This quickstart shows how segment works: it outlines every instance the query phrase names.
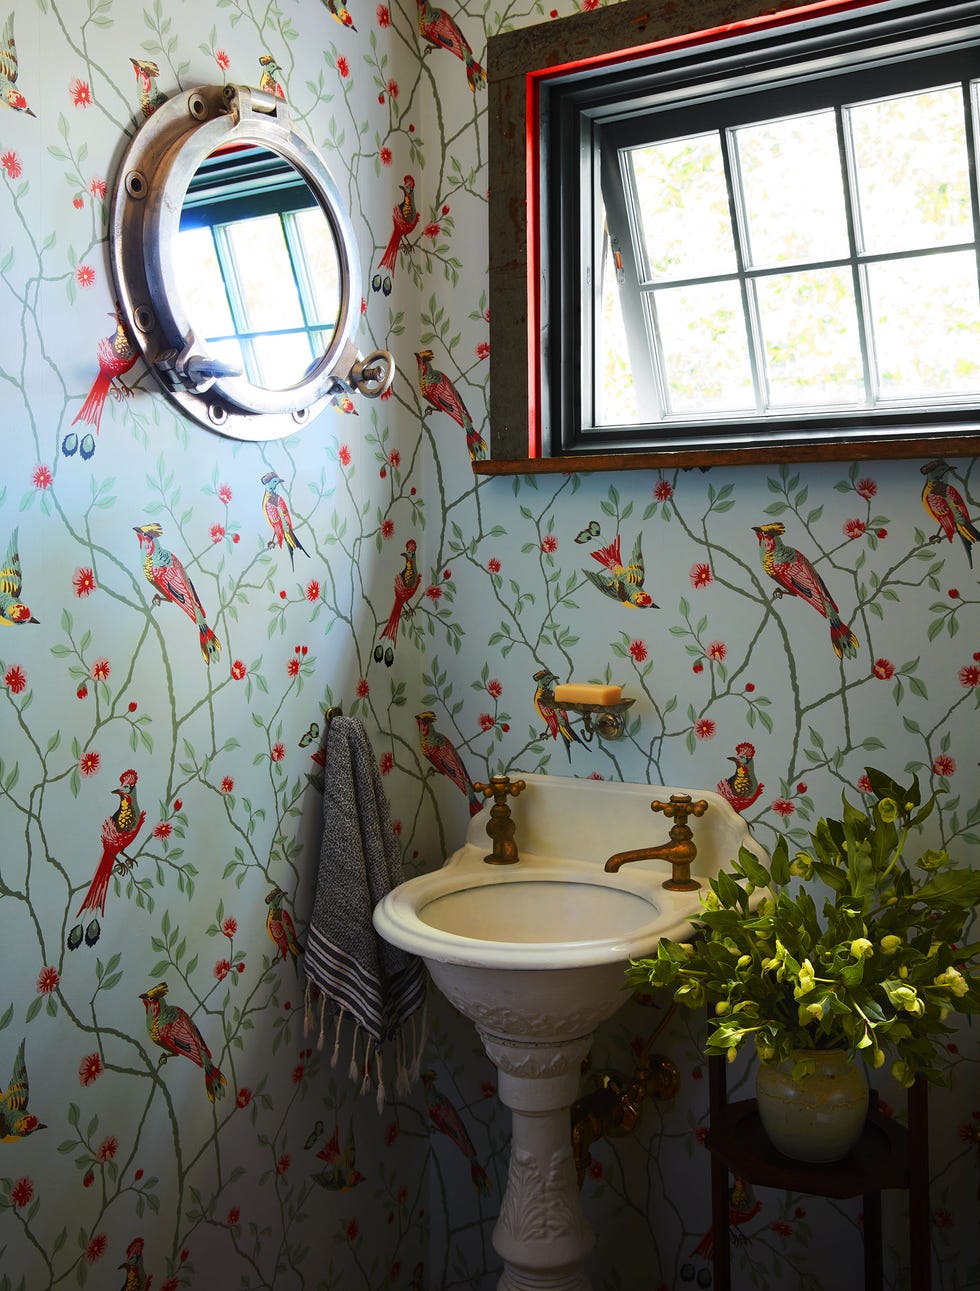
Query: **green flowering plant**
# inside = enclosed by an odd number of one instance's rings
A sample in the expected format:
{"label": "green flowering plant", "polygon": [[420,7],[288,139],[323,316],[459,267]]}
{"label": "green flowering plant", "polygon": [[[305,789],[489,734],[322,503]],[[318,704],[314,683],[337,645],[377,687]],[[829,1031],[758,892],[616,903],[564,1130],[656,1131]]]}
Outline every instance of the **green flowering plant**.
{"label": "green flowering plant", "polygon": [[[785,835],[779,838],[768,867],[744,847],[730,869],[713,878],[692,926],[698,935],[687,943],[661,939],[656,957],[633,960],[626,973],[630,986],[672,988],[676,1000],[693,1008],[713,1007],[714,1018],[704,1051],[733,1059],[743,1046],[752,1043],[761,1061],[775,1064],[801,1050],[844,1048],[876,1069],[892,1058],[891,1073],[906,1087],[920,1074],[939,1084],[943,1079],[949,1013],[980,1013],[980,979],[970,965],[980,953],[980,942],[963,945],[980,897],[980,872],[955,866],[945,850],[926,850],[910,865],[903,856],[910,836],[934,809],[934,797],[922,804],[917,778],[905,789],[879,770],[866,769],[872,792],[867,809],[853,806],[844,794],[841,819],[820,818],[807,848],[791,854]],[[797,1057],[796,1074],[805,1074],[806,1064]]]}

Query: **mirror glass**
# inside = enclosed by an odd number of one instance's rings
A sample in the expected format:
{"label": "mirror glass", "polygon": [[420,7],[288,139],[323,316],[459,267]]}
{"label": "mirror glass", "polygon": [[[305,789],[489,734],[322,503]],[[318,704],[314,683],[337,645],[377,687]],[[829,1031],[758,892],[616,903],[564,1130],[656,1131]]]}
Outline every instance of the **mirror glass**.
{"label": "mirror glass", "polygon": [[207,345],[209,355],[236,367],[253,386],[269,390],[286,390],[303,382],[329,348],[341,312],[343,282],[337,241],[330,221],[304,177],[290,162],[267,146],[231,142],[209,153],[191,178],[182,206],[174,263],[183,304],[194,334]]}

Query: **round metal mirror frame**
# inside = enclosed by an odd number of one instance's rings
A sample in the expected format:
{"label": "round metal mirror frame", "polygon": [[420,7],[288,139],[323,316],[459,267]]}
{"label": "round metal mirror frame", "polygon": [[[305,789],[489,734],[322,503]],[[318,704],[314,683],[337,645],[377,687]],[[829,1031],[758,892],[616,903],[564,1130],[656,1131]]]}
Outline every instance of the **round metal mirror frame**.
{"label": "round metal mirror frame", "polygon": [[[356,392],[375,398],[389,388],[394,375],[393,357],[383,350],[362,358],[352,338],[360,316],[361,284],[353,226],[336,186],[320,154],[293,130],[285,101],[251,86],[202,86],[174,96],[152,114],[130,142],[117,174],[111,204],[110,249],[119,305],[130,334],[166,395],[199,424],[235,438],[256,441],[282,438],[308,423],[333,397]],[[253,385],[240,371],[210,355],[205,341],[196,335],[178,288],[175,253],[182,207],[189,184],[203,160],[221,146],[238,143],[264,146],[279,154],[303,176],[327,218],[336,243],[341,275],[341,303],[330,346],[300,383],[282,391]]]}

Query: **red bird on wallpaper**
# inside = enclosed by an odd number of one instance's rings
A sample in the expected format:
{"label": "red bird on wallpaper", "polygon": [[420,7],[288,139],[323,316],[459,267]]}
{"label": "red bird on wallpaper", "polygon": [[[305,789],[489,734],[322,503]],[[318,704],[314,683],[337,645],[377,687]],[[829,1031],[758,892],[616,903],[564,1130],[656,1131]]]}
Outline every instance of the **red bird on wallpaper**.
{"label": "red bird on wallpaper", "polygon": [[742,742],[736,746],[735,754],[728,759],[736,764],[736,771],[729,777],[720,781],[717,786],[717,790],[732,806],[738,813],[751,806],[759,797],[765,786],[759,782],[754,770],[755,747],[749,742]]}
{"label": "red bird on wallpaper", "polygon": [[99,371],[85,401],[71,424],[75,424],[80,420],[95,426],[98,434],[104,402],[111,389],[115,398],[129,396],[132,392],[118,379],[132,368],[138,356],[138,352],[129,337],[119,313],[115,312],[109,315],[115,318],[117,326],[114,333],[100,341],[97,352]]}
{"label": "red bird on wallpaper", "polygon": [[[110,791],[119,797],[119,804],[115,812],[103,822],[101,836],[103,852],[88,890],[76,914],[77,919],[88,909],[104,917],[108,885],[114,869],[127,870],[136,862],[127,855],[126,849],[134,842],[145,822],[147,812],[139,809],[136,796],[137,772],[128,768],[120,777],[120,787]],[[98,917],[92,919],[84,934],[86,945],[94,945],[101,932]],[[67,942],[69,949],[75,950],[82,942],[82,929],[79,923],[69,932]]]}
{"label": "red bird on wallpaper", "polygon": [[951,469],[948,463],[941,459],[936,459],[920,467],[921,473],[927,477],[922,490],[922,501],[927,511],[939,525],[939,531],[929,540],[933,543],[939,543],[945,537],[950,543],[958,533],[963,544],[971,569],[973,564],[972,545],[980,539],[980,533],[971,521],[964,499],[955,486],[946,482],[945,477]]}
{"label": "red bird on wallpaper", "polygon": [[450,740],[434,729],[435,715],[431,710],[417,714],[420,749],[434,771],[445,775],[468,797],[470,814],[474,815],[482,809],[483,803],[477,796],[457,750]]}
{"label": "red bird on wallpaper", "polygon": [[421,217],[416,208],[414,195],[415,181],[412,175],[405,175],[403,183],[399,185],[403,194],[402,201],[393,208],[393,230],[387,246],[378,266],[388,271],[383,277],[377,272],[372,279],[372,288],[376,291],[381,289],[386,296],[390,293],[392,285],[392,275],[395,271],[397,256],[402,240],[415,229]]}
{"label": "red bird on wallpaper", "polygon": [[421,587],[421,577],[416,561],[417,544],[414,539],[407,539],[404,553],[404,565],[394,580],[395,599],[386,625],[381,634],[381,638],[391,642],[385,649],[379,640],[373,651],[375,661],[379,663],[383,659],[387,666],[392,666],[400,621],[403,612],[407,617],[414,614],[414,607],[407,604]]}
{"label": "red bird on wallpaper", "polygon": [[161,982],[140,995],[145,1004],[147,1032],[151,1040],[164,1051],[159,1061],[160,1067],[172,1056],[184,1056],[203,1069],[207,1096],[212,1103],[224,1096],[227,1080],[213,1062],[211,1053],[200,1031],[184,1009],[163,1002],[169,990],[167,983]]}
{"label": "red bird on wallpaper", "polygon": [[157,63],[151,60],[136,59],[131,57],[130,61],[134,70],[140,95],[140,109],[143,117],[148,118],[167,101],[167,96],[155,86],[154,82],[159,75],[159,67]]}
{"label": "red bird on wallpaper", "polygon": [[18,73],[18,60],[13,31],[14,15],[12,11],[5,22],[0,43],[0,102],[13,110],[23,112],[32,117],[36,115],[30,108],[25,97],[15,84]]}
{"label": "red bird on wallpaper", "polygon": [[566,709],[552,703],[544,703],[544,696],[552,691],[559,678],[548,668],[543,668],[532,674],[535,685],[533,700],[537,712],[546,725],[543,735],[549,735],[553,740],[562,739],[569,762],[571,760],[571,743],[585,744],[570,723]]}
{"label": "red bird on wallpaper", "polygon": [[786,594],[800,597],[828,620],[832,645],[838,657],[856,657],[859,642],[855,634],[841,619],[838,608],[824,582],[810,561],[801,552],[781,542],[785,527],[781,522],[772,522],[759,526],[752,526],[760,542],[762,567],[767,575],[778,584],[772,595],[775,600]]}
{"label": "red bird on wallpaper", "polygon": [[430,1119],[437,1130],[446,1135],[470,1161],[471,1177],[477,1192],[490,1193],[491,1183],[485,1170],[478,1161],[475,1148],[456,1108],[435,1084],[435,1073],[430,1070],[422,1073],[421,1077],[425,1090],[426,1104]]}
{"label": "red bird on wallpaper", "polygon": [[278,544],[280,551],[285,543],[290,555],[291,567],[294,568],[294,552],[298,550],[309,556],[309,554],[295,535],[290,512],[285,498],[278,491],[278,486],[284,484],[284,480],[274,471],[269,471],[259,481],[265,486],[262,505],[264,514],[273,532],[273,537],[267,542],[267,547],[271,549]]}
{"label": "red bird on wallpaper", "polygon": [[467,82],[472,91],[486,83],[487,74],[474,57],[472,49],[453,18],[444,10],[429,4],[427,0],[417,0],[418,14],[418,26],[420,35],[434,47],[447,50],[462,60],[466,67]]}
{"label": "red bird on wallpaper", "polygon": [[435,410],[445,412],[465,430],[468,451],[472,460],[485,460],[487,453],[487,444],[475,428],[471,417],[461,397],[449,377],[431,365],[433,350],[416,351],[420,394]]}
{"label": "red bird on wallpaper", "polygon": [[620,547],[620,536],[618,532],[611,543],[589,554],[607,571],[604,575],[588,569],[582,571],[588,579],[605,595],[630,608],[659,608],[649,593],[644,590],[645,570],[641,547],[641,535],[637,535],[628,565],[623,564]]}
{"label": "red bird on wallpaper", "polygon": [[195,624],[199,630],[201,654],[208,665],[219,656],[221,647],[219,639],[207,623],[205,610],[181,561],[157,541],[163,531],[158,522],[149,522],[135,527],[141,550],[146,547],[143,564],[145,578],[157,589],[151,601],[155,608],[166,599],[181,608]]}

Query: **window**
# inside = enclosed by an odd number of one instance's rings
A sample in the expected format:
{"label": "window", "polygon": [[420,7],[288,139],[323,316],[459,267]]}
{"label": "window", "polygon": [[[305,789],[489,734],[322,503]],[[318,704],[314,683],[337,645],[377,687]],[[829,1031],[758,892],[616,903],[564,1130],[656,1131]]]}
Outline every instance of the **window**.
{"label": "window", "polygon": [[179,239],[180,251],[176,259],[182,297],[197,332],[205,338],[211,355],[241,370],[253,385],[279,391],[300,383],[330,345],[340,297],[340,275],[335,238],[321,207],[303,177],[283,158],[266,148],[239,146],[210,155],[195,173],[182,206]]}
{"label": "window", "polygon": [[597,67],[555,67],[537,80],[540,162],[537,228],[529,228],[529,253],[540,269],[543,288],[531,305],[530,407],[536,407],[544,456],[691,450],[708,453],[760,445],[787,450],[848,442],[920,444],[928,436],[972,437],[980,431],[980,253],[976,155],[980,133],[980,4],[890,0],[828,14],[823,4],[793,18],[661,46],[651,54]]}

